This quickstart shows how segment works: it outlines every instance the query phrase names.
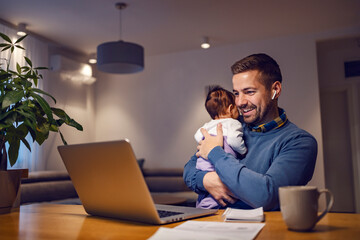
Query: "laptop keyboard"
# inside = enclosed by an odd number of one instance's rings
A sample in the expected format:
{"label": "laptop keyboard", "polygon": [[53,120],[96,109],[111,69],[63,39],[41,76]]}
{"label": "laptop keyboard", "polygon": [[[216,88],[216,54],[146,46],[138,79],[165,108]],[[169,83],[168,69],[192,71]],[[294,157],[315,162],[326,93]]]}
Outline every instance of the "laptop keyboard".
{"label": "laptop keyboard", "polygon": [[184,214],[181,212],[165,211],[163,210],[157,210],[160,217],[160,218],[165,217],[173,216],[175,215]]}

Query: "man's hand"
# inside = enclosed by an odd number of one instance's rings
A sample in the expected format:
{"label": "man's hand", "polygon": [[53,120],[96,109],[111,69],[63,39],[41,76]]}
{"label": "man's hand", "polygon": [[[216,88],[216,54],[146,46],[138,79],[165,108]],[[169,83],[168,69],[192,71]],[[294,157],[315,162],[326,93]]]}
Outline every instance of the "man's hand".
{"label": "man's hand", "polygon": [[214,147],[219,146],[223,147],[223,135],[222,126],[220,122],[217,126],[217,136],[211,136],[206,130],[202,128],[201,131],[204,137],[204,140],[200,141],[198,146],[197,147],[198,151],[196,154],[197,157],[201,157],[207,160],[209,152],[214,148]]}
{"label": "man's hand", "polygon": [[222,182],[216,172],[209,172],[204,176],[203,180],[203,184],[205,188],[220,205],[224,207],[227,205],[227,201],[229,203],[235,203],[236,199],[230,195],[233,195],[230,191]]}

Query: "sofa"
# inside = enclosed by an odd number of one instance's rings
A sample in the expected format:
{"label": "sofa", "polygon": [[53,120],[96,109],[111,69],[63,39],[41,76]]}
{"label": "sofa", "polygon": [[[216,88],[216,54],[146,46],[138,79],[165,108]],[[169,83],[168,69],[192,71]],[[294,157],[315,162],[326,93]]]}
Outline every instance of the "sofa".
{"label": "sofa", "polygon": [[[66,171],[37,171],[33,172],[30,172],[28,177],[21,180],[21,204],[27,204],[45,202],[49,203],[68,204],[81,204],[81,202],[72,183],[71,179]],[[188,189],[183,180],[183,169],[179,168],[163,169],[148,169],[141,169],[148,187],[154,199],[174,199],[179,201],[169,202],[169,204],[188,206],[194,206],[198,195]]]}

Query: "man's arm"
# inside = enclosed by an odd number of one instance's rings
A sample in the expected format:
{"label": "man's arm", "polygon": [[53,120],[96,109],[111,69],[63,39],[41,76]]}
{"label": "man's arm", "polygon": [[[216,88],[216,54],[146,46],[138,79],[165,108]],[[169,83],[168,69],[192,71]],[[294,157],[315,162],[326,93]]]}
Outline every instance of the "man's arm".
{"label": "man's arm", "polygon": [[229,203],[233,203],[237,200],[231,196],[234,195],[230,191],[222,182],[216,172],[208,172],[199,170],[195,168],[196,164],[197,157],[194,155],[187,163],[184,168],[184,172],[183,177],[186,184],[190,189],[199,194],[203,193],[208,192],[212,195],[214,199],[218,201],[220,205],[225,206]]}
{"label": "man's arm", "polygon": [[183,176],[185,183],[191,190],[199,194],[207,192],[203,184],[203,180],[204,176],[207,172],[196,169],[196,166],[197,156],[194,154],[184,167],[184,171]]}
{"label": "man's arm", "polygon": [[223,183],[226,185],[235,196],[247,204],[255,208],[262,206],[265,210],[269,210],[278,208],[278,189],[280,186],[293,185],[306,185],[311,178],[314,170],[317,152],[317,144],[315,139],[309,136],[304,136],[292,140],[288,145],[283,147],[280,154],[278,154],[265,174],[258,173],[248,168],[231,155],[224,152],[222,148],[216,146],[208,155],[208,159],[214,164],[215,169]]}
{"label": "man's arm", "polygon": [[[218,143],[221,132],[221,124],[218,128],[218,136],[210,136],[206,131],[202,131],[205,137],[205,139],[199,143],[197,155],[207,159],[214,165],[215,169],[221,180],[233,194],[237,198],[254,208],[262,206],[266,210],[279,208],[278,191],[279,186],[296,185],[305,185],[311,180],[315,165],[317,154],[317,142],[312,136],[306,133],[295,133],[293,136],[287,135],[287,141],[281,137],[281,146],[277,151],[274,158],[271,162],[262,160],[263,158],[271,158],[271,152],[266,153],[266,155],[259,155],[257,151],[251,161],[261,160],[259,162],[267,171],[259,173],[248,168],[237,159],[230,154],[227,154]],[[203,186],[207,185],[204,182]]]}

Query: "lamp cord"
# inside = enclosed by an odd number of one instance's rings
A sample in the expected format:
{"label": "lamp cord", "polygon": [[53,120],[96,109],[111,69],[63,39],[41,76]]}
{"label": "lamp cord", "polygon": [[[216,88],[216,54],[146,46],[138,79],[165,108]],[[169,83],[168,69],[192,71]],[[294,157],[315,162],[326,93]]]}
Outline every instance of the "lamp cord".
{"label": "lamp cord", "polygon": [[123,40],[122,39],[122,22],[121,13],[121,9],[119,9],[119,41]]}
{"label": "lamp cord", "polygon": [[121,10],[127,7],[127,4],[122,2],[119,2],[115,4],[115,6],[119,11],[119,31],[120,29],[119,34],[119,41],[122,41],[122,21]]}

